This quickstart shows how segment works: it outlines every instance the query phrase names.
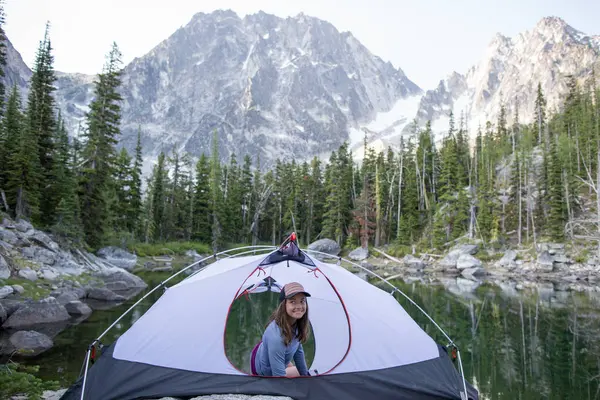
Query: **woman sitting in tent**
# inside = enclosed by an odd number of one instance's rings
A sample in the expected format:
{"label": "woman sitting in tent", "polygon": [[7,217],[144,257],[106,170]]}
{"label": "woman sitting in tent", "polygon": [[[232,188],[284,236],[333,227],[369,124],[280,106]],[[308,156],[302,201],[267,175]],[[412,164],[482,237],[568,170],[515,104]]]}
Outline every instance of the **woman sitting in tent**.
{"label": "woman sitting in tent", "polygon": [[[309,331],[308,308],[306,297],[310,297],[301,284],[296,282],[285,284],[280,293],[280,304],[273,313],[260,341],[253,349],[251,359],[252,375],[289,377],[310,376],[307,366],[302,345],[308,339]],[[293,358],[295,366],[290,362]]]}

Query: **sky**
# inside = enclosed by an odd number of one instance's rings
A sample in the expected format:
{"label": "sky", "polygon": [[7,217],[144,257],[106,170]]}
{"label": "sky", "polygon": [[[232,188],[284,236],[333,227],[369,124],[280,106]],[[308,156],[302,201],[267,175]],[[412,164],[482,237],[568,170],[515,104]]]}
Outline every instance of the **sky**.
{"label": "sky", "polygon": [[5,0],[5,32],[30,68],[33,63],[36,50],[43,36],[46,22],[50,21],[50,36],[54,49],[55,71],[93,74],[100,72],[113,41],[119,45],[125,64],[144,55],[179,28],[187,24],[195,13],[202,12],[209,13],[217,9],[231,9],[241,17],[261,11],[282,17],[295,16],[301,12],[330,22],[340,31],[349,31],[374,54],[402,69],[411,80],[425,90],[434,88],[440,80],[453,71],[463,73],[480,59],[493,36],[498,32],[510,37],[532,28],[544,16],[559,16],[573,27],[587,34],[600,34],[600,1],[595,0],[408,0],[166,0]]}

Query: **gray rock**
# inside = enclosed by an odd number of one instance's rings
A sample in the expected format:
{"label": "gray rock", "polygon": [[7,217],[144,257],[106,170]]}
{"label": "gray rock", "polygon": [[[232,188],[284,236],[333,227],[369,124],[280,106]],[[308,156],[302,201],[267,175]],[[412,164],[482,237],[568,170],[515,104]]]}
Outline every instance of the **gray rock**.
{"label": "gray rock", "polygon": [[[115,284],[115,282],[120,282],[118,285],[126,284],[127,288],[146,288],[147,286],[146,282],[142,279],[136,275],[124,270],[111,270],[103,273],[99,275],[101,279],[105,282],[106,286],[108,287]],[[118,290],[116,289],[110,289],[113,290]]]}
{"label": "gray rock", "polygon": [[472,280],[477,281],[476,277],[481,277],[485,275],[486,274],[485,270],[481,267],[474,267],[472,268],[468,268],[461,270],[461,274],[464,278]]}
{"label": "gray rock", "polygon": [[41,274],[41,278],[51,281],[57,280],[60,277],[54,269],[46,268],[42,268],[40,272]]}
{"label": "gray rock", "polygon": [[360,265],[364,268],[369,270],[373,270],[374,268],[374,266],[370,263],[364,260],[360,262]]}
{"label": "gray rock", "polygon": [[88,298],[93,299],[105,301],[123,301],[127,299],[106,288],[92,288],[88,294]]}
{"label": "gray rock", "polygon": [[458,270],[469,269],[474,268],[482,266],[481,261],[469,254],[461,254],[457,260],[456,266]]}
{"label": "gray rock", "polygon": [[105,260],[111,264],[117,267],[127,270],[131,271],[136,266],[137,262],[137,256],[126,251],[126,250],[114,246],[110,246],[98,250],[97,254],[100,258]]}
{"label": "gray rock", "polygon": [[357,261],[361,261],[367,259],[369,256],[369,250],[362,247],[358,247],[349,253],[348,257],[352,260]]}
{"label": "gray rock", "polygon": [[7,279],[10,277],[11,273],[10,268],[8,264],[2,255],[0,253],[0,279]]}
{"label": "gray rock", "polygon": [[60,389],[62,390],[55,391],[51,391],[47,390],[42,393],[42,400],[60,400],[64,394],[67,390],[68,389]]}
{"label": "gray rock", "polygon": [[2,305],[1,303],[0,305],[0,324],[1,324],[6,320],[8,316],[6,311]]}
{"label": "gray rock", "polygon": [[22,220],[22,219],[18,221],[14,226],[16,230],[22,233],[25,233],[34,229],[31,223],[25,220]]}
{"label": "gray rock", "polygon": [[13,232],[7,229],[1,228],[0,229],[0,240],[12,245],[16,245],[19,241],[19,239],[17,235]]}
{"label": "gray rock", "polygon": [[26,279],[30,281],[36,281],[38,278],[37,273],[30,268],[29,267],[19,270],[18,275],[18,276],[24,279]]}
{"label": "gray rock", "polygon": [[[325,253],[329,254],[333,256],[338,256],[341,250],[340,246],[333,240],[325,238],[326,239],[321,239],[314,242],[309,245],[307,249]],[[323,255],[316,253],[314,257],[318,258]]]}
{"label": "gray rock", "polygon": [[20,294],[24,293],[25,289],[20,285],[17,284],[13,285],[12,286],[12,287],[15,293]]}
{"label": "gray rock", "polygon": [[556,253],[554,256],[554,262],[559,263],[567,264],[568,263],[572,263],[572,259],[571,261],[564,253]]}
{"label": "gray rock", "polygon": [[78,300],[77,300],[69,302],[65,306],[65,308],[70,315],[88,315],[92,313],[92,311],[90,307],[86,304]]}
{"label": "gray rock", "polygon": [[9,342],[14,348],[18,355],[31,357],[36,356],[51,348],[53,345],[53,341],[47,335],[34,331],[18,331],[10,336]]}
{"label": "gray rock", "polygon": [[14,290],[12,287],[13,286],[2,286],[4,287],[0,287],[0,299],[2,299],[12,294],[13,294]]}
{"label": "gray rock", "polygon": [[509,266],[516,260],[517,256],[517,252],[513,250],[507,250],[503,256],[497,263],[498,266],[502,266],[507,267]]}
{"label": "gray rock", "polygon": [[459,250],[451,250],[439,263],[439,265],[445,268],[452,269],[456,267],[458,259],[463,253]]}
{"label": "gray rock", "polygon": [[65,305],[72,301],[78,301],[78,300],[83,297],[79,295],[76,291],[70,290],[69,291],[65,291],[60,294],[56,297],[57,302],[62,305]]}
{"label": "gray rock", "polygon": [[548,272],[553,270],[554,261],[554,257],[546,250],[545,250],[538,256],[537,261],[537,263],[541,270],[548,271]]}
{"label": "gray rock", "polygon": [[130,288],[126,281],[112,281],[107,283],[105,287],[110,290],[115,291],[127,290]]}
{"label": "gray rock", "polygon": [[40,231],[35,231],[35,232],[30,238],[31,241],[36,243],[52,251],[56,251],[60,250],[60,249],[59,245],[55,242],[47,235],[44,232]]}
{"label": "gray rock", "polygon": [[459,245],[454,247],[452,250],[454,250],[458,251],[462,254],[467,254],[472,255],[476,254],[479,250],[479,245],[477,244],[462,244],[464,245]]}
{"label": "gray rock", "polygon": [[64,306],[60,305],[54,298],[50,297],[50,298],[35,302],[25,303],[13,313],[10,316],[2,326],[3,328],[20,329],[31,327],[41,324],[54,323],[66,321],[69,319],[69,315]]}
{"label": "gray rock", "polygon": [[409,268],[413,268],[418,270],[422,269],[426,267],[426,263],[422,260],[411,255],[406,255],[402,260],[405,266]]}
{"label": "gray rock", "polygon": [[1,298],[0,303],[2,305],[6,312],[8,317],[11,315],[20,308],[24,304],[22,300],[12,299],[2,299]]}

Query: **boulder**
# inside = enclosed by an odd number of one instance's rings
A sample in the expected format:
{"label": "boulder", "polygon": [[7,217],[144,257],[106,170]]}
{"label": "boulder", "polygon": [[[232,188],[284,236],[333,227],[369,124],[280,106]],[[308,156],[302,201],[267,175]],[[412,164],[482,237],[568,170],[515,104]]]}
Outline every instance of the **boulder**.
{"label": "boulder", "polygon": [[0,279],[7,279],[10,277],[11,273],[10,268],[7,262],[4,257],[0,254]]}
{"label": "boulder", "polygon": [[445,268],[450,269],[456,268],[457,263],[458,259],[462,254],[463,253],[458,250],[451,250],[441,261],[440,259],[439,265]]}
{"label": "boulder", "polygon": [[25,289],[20,285],[16,284],[11,286],[16,294],[20,294],[24,293]]}
{"label": "boulder", "polygon": [[1,303],[0,305],[0,324],[1,324],[6,320],[8,316],[6,311],[2,305]]}
{"label": "boulder", "polygon": [[11,245],[15,245],[19,242],[19,238],[18,237],[15,233],[10,230],[2,228],[0,228],[0,240],[5,242]]}
{"label": "boulder", "polygon": [[461,244],[463,245],[458,245],[452,248],[452,250],[458,251],[462,254],[467,254],[472,255],[476,254],[479,250],[479,245],[477,244]]}
{"label": "boulder", "polygon": [[348,257],[352,260],[357,261],[361,261],[367,259],[369,256],[369,250],[362,247],[358,247],[349,253]]}
{"label": "boulder", "polygon": [[507,250],[503,256],[497,263],[498,266],[508,267],[509,266],[516,260],[517,256],[517,255],[516,251],[512,250]]}
{"label": "boulder", "polygon": [[461,254],[457,260],[456,266],[458,270],[469,269],[474,268],[482,266],[481,261],[469,254]]}
{"label": "boulder", "polygon": [[6,286],[0,287],[0,299],[2,299],[12,294],[13,294],[14,290],[12,287],[13,286]]}
{"label": "boulder", "polygon": [[[146,288],[147,284],[144,280],[139,277],[138,276],[124,270],[115,269],[115,270],[106,271],[98,276],[103,280],[107,287],[115,284],[121,286],[125,284],[127,289],[138,288]],[[113,290],[121,290],[119,289],[110,289]],[[115,282],[119,282],[118,284]]]}
{"label": "boulder", "polygon": [[540,268],[539,269],[549,272],[553,270],[554,261],[554,257],[550,254],[548,250],[545,250],[541,253],[540,253],[537,259],[537,263]]}
{"label": "boulder", "polygon": [[4,329],[22,329],[41,324],[56,323],[69,320],[69,315],[64,306],[60,305],[53,296],[36,302],[23,303],[14,313],[13,312],[2,326]]}
{"label": "boulder", "polygon": [[25,220],[21,219],[19,221],[14,224],[14,229],[22,233],[26,233],[30,231],[33,231],[34,229],[31,223]]}
{"label": "boulder", "polygon": [[[309,245],[307,249],[325,253],[329,254],[333,256],[338,256],[341,250],[340,246],[333,240],[325,238],[327,239],[321,239],[314,242]],[[318,259],[324,255],[316,253],[315,256]]]}
{"label": "boulder", "polygon": [[59,276],[57,272],[54,269],[50,268],[42,268],[40,271],[40,276],[41,278],[46,280],[53,281],[57,280]]}
{"label": "boulder", "polygon": [[409,268],[417,269],[418,270],[422,269],[426,267],[426,263],[422,260],[411,255],[406,255],[402,260],[405,266]]}
{"label": "boulder", "polygon": [[31,241],[51,251],[55,252],[60,250],[59,245],[55,242],[47,235],[44,232],[36,230],[30,238]]}
{"label": "boulder", "polygon": [[485,270],[481,267],[475,267],[471,268],[462,269],[461,274],[464,278],[469,279],[474,281],[478,281],[477,277],[480,277],[485,275],[486,274]]}
{"label": "boulder", "polygon": [[88,315],[92,313],[92,311],[90,307],[86,304],[78,300],[75,300],[65,304],[65,308],[70,315]]}
{"label": "boulder", "polygon": [[53,341],[47,336],[45,334],[34,331],[18,331],[10,336],[9,342],[16,351],[16,354],[23,356],[27,356],[31,357],[36,356],[49,349],[53,346]]}
{"label": "boulder", "polygon": [[28,267],[25,268],[20,270],[19,269],[18,276],[20,277],[27,280],[32,281],[36,281],[38,278],[37,274],[35,271]]}
{"label": "boulder", "polygon": [[133,270],[137,263],[137,256],[122,249],[118,247],[113,246],[109,246],[98,250],[97,255],[102,259],[117,267],[122,268],[129,271]]}
{"label": "boulder", "polygon": [[88,298],[97,300],[108,301],[123,301],[127,299],[106,288],[92,288],[88,294]]}

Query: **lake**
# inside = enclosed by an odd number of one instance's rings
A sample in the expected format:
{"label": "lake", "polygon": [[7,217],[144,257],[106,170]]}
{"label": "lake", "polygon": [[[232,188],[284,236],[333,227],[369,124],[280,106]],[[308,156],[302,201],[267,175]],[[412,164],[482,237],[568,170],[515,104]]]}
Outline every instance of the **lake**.
{"label": "lake", "polygon": [[[457,290],[455,285],[426,285],[419,283],[408,284],[394,281],[397,286],[432,316],[435,320],[459,346],[467,379],[479,389],[482,399],[600,399],[600,293],[561,292],[549,290],[547,285],[539,289],[519,290],[487,284],[465,291]],[[133,303],[142,296],[144,292],[136,298],[109,310],[97,310],[86,320],[62,332],[54,339],[55,345],[52,349],[27,363],[40,365],[39,377],[60,381],[62,387],[67,387],[75,381],[80,373],[87,346]],[[247,370],[249,352],[261,335],[269,316],[277,301],[277,295],[264,293],[249,301],[242,301],[235,303],[228,321],[226,339],[228,358],[240,369]],[[115,326],[103,340],[103,344],[110,344],[132,325],[162,294],[161,288],[155,292]],[[446,341],[433,324],[397,292],[396,297],[411,316],[438,342],[445,345]],[[150,290],[168,275],[156,274],[146,278]],[[314,343],[310,342],[305,347],[309,363],[314,353]],[[211,307],[212,303],[208,302],[194,307]]]}

